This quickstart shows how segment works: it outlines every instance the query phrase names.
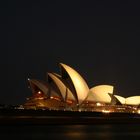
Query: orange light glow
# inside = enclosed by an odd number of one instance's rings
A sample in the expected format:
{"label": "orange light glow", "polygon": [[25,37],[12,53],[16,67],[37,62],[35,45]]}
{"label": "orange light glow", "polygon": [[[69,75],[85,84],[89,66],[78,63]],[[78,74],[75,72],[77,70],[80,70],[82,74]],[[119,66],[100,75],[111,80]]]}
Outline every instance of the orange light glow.
{"label": "orange light glow", "polygon": [[110,113],[112,111],[108,110],[102,110],[103,113]]}

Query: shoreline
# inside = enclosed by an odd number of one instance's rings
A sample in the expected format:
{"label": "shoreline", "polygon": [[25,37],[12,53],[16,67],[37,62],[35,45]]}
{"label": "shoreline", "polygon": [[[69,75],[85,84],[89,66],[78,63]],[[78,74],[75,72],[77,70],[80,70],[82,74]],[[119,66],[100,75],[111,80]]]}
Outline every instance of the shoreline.
{"label": "shoreline", "polygon": [[140,124],[140,115],[135,113],[118,113],[114,112],[110,113],[96,112],[87,112],[69,111],[60,111],[50,110],[52,111],[46,110],[30,110],[12,109],[1,109],[0,112],[0,124],[3,125],[20,125],[18,124],[25,125],[48,125],[52,124],[56,125],[60,125],[78,124],[84,125],[101,124],[137,124],[135,123]]}

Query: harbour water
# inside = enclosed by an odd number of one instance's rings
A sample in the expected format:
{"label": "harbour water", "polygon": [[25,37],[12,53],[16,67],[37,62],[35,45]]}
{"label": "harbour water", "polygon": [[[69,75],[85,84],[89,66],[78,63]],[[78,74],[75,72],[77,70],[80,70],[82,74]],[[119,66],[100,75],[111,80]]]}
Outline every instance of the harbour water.
{"label": "harbour water", "polygon": [[93,139],[98,140],[96,139],[111,140],[123,140],[127,139],[140,140],[140,124],[102,124],[82,125],[25,125],[21,124],[23,125],[1,125],[0,128],[0,138],[4,140],[5,139],[12,139],[12,140],[16,139],[21,140],[21,139],[25,140],[28,139],[39,140],[43,139],[46,140],[50,139],[65,140],[89,140]]}

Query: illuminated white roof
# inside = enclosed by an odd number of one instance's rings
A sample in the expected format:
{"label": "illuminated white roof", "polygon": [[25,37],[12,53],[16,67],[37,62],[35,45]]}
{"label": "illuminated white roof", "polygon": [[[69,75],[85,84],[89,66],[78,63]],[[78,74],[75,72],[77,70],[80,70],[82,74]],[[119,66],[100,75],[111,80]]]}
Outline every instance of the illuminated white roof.
{"label": "illuminated white roof", "polygon": [[33,94],[36,93],[36,87],[46,95],[47,98],[48,96],[49,98],[50,94],[54,96],[59,96],[58,93],[53,90],[48,83],[45,83],[41,81],[33,79],[28,79],[28,80],[30,84],[31,89]]}
{"label": "illuminated white roof", "polygon": [[[61,72],[62,70],[63,69],[65,73],[71,81],[70,80],[71,86],[72,84],[75,92],[73,93],[73,90],[72,92],[73,94],[77,100],[79,104],[86,98],[89,91],[89,88],[86,82],[85,81],[78,72],[77,72],[72,68],[64,64],[60,63]],[[65,79],[65,76],[63,72],[62,73],[62,79],[63,77],[66,81],[68,79]]]}
{"label": "illuminated white roof", "polygon": [[45,95],[48,95],[49,88],[46,82],[46,84],[45,84],[42,82],[38,80],[32,79],[28,79],[28,80],[30,84],[30,85],[33,95],[36,91],[35,86],[39,88],[38,89],[42,91]]}
{"label": "illuminated white roof", "polygon": [[115,87],[108,85],[101,85],[91,88],[88,94],[88,96],[86,100],[88,101],[92,101],[106,103],[110,103],[111,102],[111,98],[108,94],[108,93],[113,94],[113,88]]}
{"label": "illuminated white roof", "polygon": [[129,105],[140,105],[140,96],[133,96],[126,98],[126,104]]}
{"label": "illuminated white roof", "polygon": [[120,101],[121,104],[125,104],[125,98],[121,96],[117,95],[113,95]]}
{"label": "illuminated white roof", "polygon": [[[62,96],[64,101],[68,99],[75,100],[75,99],[72,93],[65,85],[58,77],[62,77],[59,75],[55,76],[56,74],[50,73],[48,73],[48,75],[53,81],[59,90]],[[67,91],[67,96],[66,94]]]}

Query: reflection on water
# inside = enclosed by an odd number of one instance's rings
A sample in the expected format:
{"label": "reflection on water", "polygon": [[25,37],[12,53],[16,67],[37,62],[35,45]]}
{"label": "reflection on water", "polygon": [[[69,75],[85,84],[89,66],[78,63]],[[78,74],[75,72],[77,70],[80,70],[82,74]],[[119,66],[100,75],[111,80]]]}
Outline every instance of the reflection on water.
{"label": "reflection on water", "polygon": [[49,139],[68,139],[75,140],[96,139],[101,139],[106,140],[113,139],[113,140],[136,139],[140,140],[140,125],[138,124],[127,124],[129,125],[123,124],[118,124],[120,125],[112,124],[108,124],[103,125],[41,125],[43,126],[37,125],[30,125],[24,126],[26,125],[4,126],[0,126],[0,138],[3,139],[33,139],[37,140],[46,138]]}

